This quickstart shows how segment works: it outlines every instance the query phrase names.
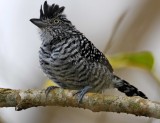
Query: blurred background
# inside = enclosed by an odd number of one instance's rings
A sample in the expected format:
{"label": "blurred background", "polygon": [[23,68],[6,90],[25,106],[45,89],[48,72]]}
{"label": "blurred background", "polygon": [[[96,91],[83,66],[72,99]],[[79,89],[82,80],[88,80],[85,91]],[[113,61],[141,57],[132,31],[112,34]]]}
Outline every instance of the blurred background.
{"label": "blurred background", "polygon": [[[69,0],[65,1],[59,0],[48,0],[48,4],[56,3],[62,6],[66,6],[65,13],[67,16],[78,29],[85,34],[87,38],[93,42],[97,48],[104,52],[107,52],[107,55],[111,55],[123,52],[127,52],[148,51],[152,52],[155,59],[154,69],[157,74],[160,73],[160,55],[159,57],[160,49],[160,1],[158,0],[117,0]],[[44,3],[44,0],[31,0],[33,1],[12,0],[8,1],[0,0],[0,87],[7,88],[21,89],[36,88],[42,88],[45,80],[47,79],[40,69],[38,59],[38,52],[41,42],[38,33],[38,28],[33,25],[28,19],[39,17],[39,13],[40,5]],[[142,117],[137,117],[133,115],[126,114],[108,113],[104,112],[94,113],[88,110],[73,108],[51,107],[37,107],[18,112],[15,111],[14,108],[6,108],[0,109],[0,117],[3,123],[76,123],[116,123],[133,123],[137,122],[146,123],[159,123],[159,121],[155,119]],[[151,100],[160,101],[160,85],[150,74],[150,73],[144,70],[136,68],[126,68],[124,69],[116,69],[115,73],[137,87],[147,95]],[[106,91],[106,94],[115,93],[119,95],[121,93],[115,90]]]}

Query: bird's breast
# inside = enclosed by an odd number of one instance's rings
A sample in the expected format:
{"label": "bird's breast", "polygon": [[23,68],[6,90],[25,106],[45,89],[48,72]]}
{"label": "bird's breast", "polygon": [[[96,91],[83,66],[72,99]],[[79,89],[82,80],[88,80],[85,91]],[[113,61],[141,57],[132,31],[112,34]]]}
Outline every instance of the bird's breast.
{"label": "bird's breast", "polygon": [[39,52],[39,59],[41,67],[45,74],[51,79],[55,81],[63,83],[63,82],[67,83],[71,83],[71,82],[75,81],[75,70],[73,66],[73,64],[74,64],[72,60],[70,60],[71,58],[70,53],[67,53],[67,49],[66,51],[62,51],[62,49],[65,50],[61,47],[58,47],[56,48],[51,52],[44,50],[44,48],[41,48]]}

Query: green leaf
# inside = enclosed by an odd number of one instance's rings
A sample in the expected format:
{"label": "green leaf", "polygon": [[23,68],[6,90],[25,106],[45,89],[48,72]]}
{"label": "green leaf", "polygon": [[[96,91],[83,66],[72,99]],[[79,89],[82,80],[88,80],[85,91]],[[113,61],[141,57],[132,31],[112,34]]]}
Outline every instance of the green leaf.
{"label": "green leaf", "polygon": [[149,71],[152,71],[154,64],[154,58],[151,52],[147,51],[142,51],[144,52],[128,53],[124,53],[118,54],[111,56],[107,57],[109,60],[113,68],[118,69],[118,68],[131,67],[136,67],[145,69]]}

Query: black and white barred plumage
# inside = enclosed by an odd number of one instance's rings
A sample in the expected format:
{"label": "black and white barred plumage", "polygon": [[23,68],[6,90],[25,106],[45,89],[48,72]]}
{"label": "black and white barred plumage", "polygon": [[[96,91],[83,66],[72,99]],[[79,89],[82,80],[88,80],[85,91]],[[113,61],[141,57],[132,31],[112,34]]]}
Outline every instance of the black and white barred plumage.
{"label": "black and white barred plumage", "polygon": [[[42,44],[40,48],[39,54],[40,64],[44,73],[52,80],[57,83],[60,87],[70,89],[76,89],[80,91],[78,91],[79,97],[79,102],[83,98],[84,94],[88,92],[88,91],[93,92],[101,92],[105,89],[110,88],[115,88],[129,96],[140,96],[143,98],[147,98],[142,92],[137,90],[138,89],[131,85],[127,82],[114,75],[112,67],[107,59],[103,54],[103,53],[98,50],[82,33],[78,31],[66,17],[63,13],[65,7],[59,7],[58,5],[52,4],[50,7],[45,0],[43,7],[41,5],[40,14],[40,19],[31,19],[31,22],[40,28],[40,33],[42,41]],[[46,90],[49,91],[54,88],[50,87]]]}

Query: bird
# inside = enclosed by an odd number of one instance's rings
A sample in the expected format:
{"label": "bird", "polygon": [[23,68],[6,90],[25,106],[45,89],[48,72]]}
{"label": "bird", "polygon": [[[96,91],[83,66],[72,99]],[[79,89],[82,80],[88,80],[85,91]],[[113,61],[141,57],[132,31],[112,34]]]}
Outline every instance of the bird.
{"label": "bird", "polygon": [[[65,7],[55,4],[49,5],[46,0],[42,6],[41,4],[40,11],[40,18],[33,18],[29,20],[39,28],[39,32],[41,40],[41,44],[39,52],[39,60],[42,71],[46,74],[48,78],[52,80],[60,86],[61,88],[66,89],[77,90],[76,94],[78,99],[78,103],[82,101],[85,94],[89,92],[97,93],[101,93],[105,90],[111,88],[117,88],[120,92],[124,93],[128,96],[139,96],[145,99],[147,99],[146,95],[128,82],[115,75],[112,67],[108,60],[105,56],[100,50],[96,48],[94,44],[85,37],[85,35],[78,30],[67,17],[64,13]],[[46,89],[46,96],[52,89],[58,88],[54,86],[51,86]]]}

